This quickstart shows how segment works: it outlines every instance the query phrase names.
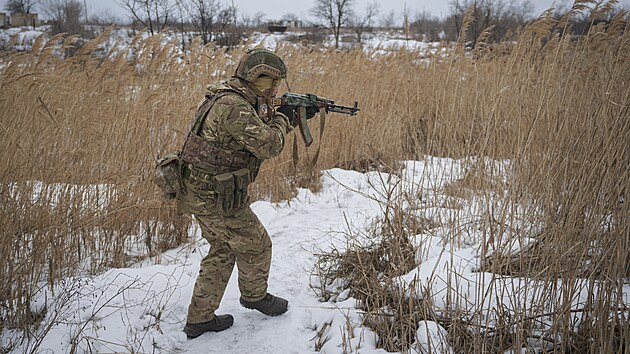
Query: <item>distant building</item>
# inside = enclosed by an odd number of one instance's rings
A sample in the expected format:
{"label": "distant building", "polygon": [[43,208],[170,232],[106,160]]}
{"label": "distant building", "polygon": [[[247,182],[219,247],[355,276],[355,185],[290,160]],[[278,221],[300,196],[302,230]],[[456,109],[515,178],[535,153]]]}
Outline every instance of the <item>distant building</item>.
{"label": "distant building", "polygon": [[285,26],[289,29],[297,29],[302,28],[302,21],[298,20],[282,20],[281,22],[283,26]]}
{"label": "distant building", "polygon": [[276,21],[268,23],[267,26],[269,32],[276,32],[283,33],[288,29],[293,30],[302,28],[302,21],[298,20],[282,20],[280,21]]}
{"label": "distant building", "polygon": [[8,18],[6,13],[2,12],[0,12],[0,28],[4,28],[9,27],[9,23]]}
{"label": "distant building", "polygon": [[340,39],[340,43],[339,44],[340,48],[345,49],[352,49],[356,47],[359,43],[357,37],[353,35],[342,35]]}
{"label": "distant building", "polygon": [[267,24],[267,28],[270,33],[283,33],[287,30],[287,26],[285,26],[280,23],[275,22],[271,22]]}
{"label": "distant building", "polygon": [[12,27],[30,26],[34,27],[38,26],[38,15],[34,13],[12,13],[10,17],[10,23]]}

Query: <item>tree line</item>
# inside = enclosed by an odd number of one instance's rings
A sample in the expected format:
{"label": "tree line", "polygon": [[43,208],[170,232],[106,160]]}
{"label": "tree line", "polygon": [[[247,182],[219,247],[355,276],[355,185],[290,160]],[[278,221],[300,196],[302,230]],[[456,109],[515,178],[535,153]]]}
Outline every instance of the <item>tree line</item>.
{"label": "tree line", "polygon": [[[397,30],[407,38],[431,41],[454,41],[462,34],[471,39],[478,38],[484,31],[491,29],[490,42],[514,39],[520,30],[537,15],[531,0],[448,0],[449,10],[445,17],[440,18],[426,11],[412,13],[406,6],[400,14],[392,11],[381,15],[379,3],[374,0],[361,8],[357,6],[356,0],[312,0],[308,21],[301,21],[308,27],[329,32],[334,39],[335,48],[339,46],[342,35],[347,34],[353,35],[359,43],[367,34],[378,30]],[[242,12],[231,2],[224,0],[115,0],[124,11],[134,26],[144,28],[152,35],[168,29],[181,32],[183,45],[191,36],[200,37],[204,44],[220,41],[224,44],[237,43],[243,35],[256,29],[261,30],[267,22],[266,13],[260,12],[250,15]],[[110,14],[101,14],[89,18],[83,0],[7,0],[5,7],[6,11],[28,13],[38,9],[52,20],[52,32],[59,33],[80,34],[85,23],[106,25],[121,23],[121,20]],[[589,27],[588,14],[584,14],[582,19],[576,19],[574,31],[587,31]],[[561,4],[554,12],[558,18],[569,11],[568,4]],[[289,20],[298,20],[299,16],[287,12],[282,19]],[[474,19],[466,25],[466,33],[462,33],[462,25],[466,16]]]}

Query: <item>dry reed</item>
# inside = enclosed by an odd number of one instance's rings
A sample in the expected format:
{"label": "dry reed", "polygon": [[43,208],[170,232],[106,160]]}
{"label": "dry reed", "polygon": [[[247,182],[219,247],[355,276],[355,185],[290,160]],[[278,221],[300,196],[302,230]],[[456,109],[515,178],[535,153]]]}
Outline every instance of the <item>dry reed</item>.
{"label": "dry reed", "polygon": [[[621,290],[630,275],[630,226],[627,190],[630,179],[630,31],[625,13],[593,28],[586,37],[576,40],[557,30],[570,25],[544,16],[524,30],[517,44],[502,52],[477,40],[480,49],[472,56],[459,49],[447,56],[405,51],[341,51],[285,45],[277,48],[290,70],[289,85],[292,91],[316,93],[343,103],[360,102],[361,114],[357,117],[329,116],[317,170],[311,174],[293,164],[291,147],[264,166],[254,188],[258,198],[277,200],[291,196],[295,187],[317,185],[319,169],[377,160],[388,167],[403,159],[417,159],[426,155],[460,157],[473,156],[510,160],[512,169],[505,203],[524,207],[527,221],[541,226],[537,235],[499,228],[484,241],[484,270],[496,273],[537,277],[544,281],[589,279],[592,295],[584,306],[585,317],[578,329],[570,323],[568,300],[554,305],[557,324],[548,335],[572,339],[555,344],[554,351],[564,352],[586,344],[586,352],[620,353],[627,349],[630,333]],[[185,53],[165,37],[134,38],[130,45],[106,45],[110,35],[107,31],[68,57],[63,57],[76,38],[40,38],[29,53],[4,53],[0,60],[0,162],[5,167],[0,174],[0,277],[0,311],[3,326],[23,327],[34,321],[30,301],[41,288],[80,271],[99,272],[107,267],[124,265],[140,257],[154,256],[185,241],[190,220],[177,215],[173,204],[162,201],[150,178],[156,157],[178,149],[207,83],[230,76],[243,48],[230,50],[193,43]],[[525,252],[513,254],[503,241],[535,236],[540,242]],[[461,348],[473,348],[475,352],[493,352],[467,332],[457,337]],[[481,167],[471,183],[482,191],[495,172]],[[531,317],[536,309],[521,309],[520,317],[505,320],[511,324]],[[512,347],[524,346],[525,337],[509,332]],[[512,218],[505,210],[497,210],[491,221]],[[454,303],[452,323],[458,323],[460,310]],[[450,325],[451,336],[464,332],[459,325]],[[300,149],[301,162],[314,153]],[[312,123],[314,136],[318,136],[317,119]]]}

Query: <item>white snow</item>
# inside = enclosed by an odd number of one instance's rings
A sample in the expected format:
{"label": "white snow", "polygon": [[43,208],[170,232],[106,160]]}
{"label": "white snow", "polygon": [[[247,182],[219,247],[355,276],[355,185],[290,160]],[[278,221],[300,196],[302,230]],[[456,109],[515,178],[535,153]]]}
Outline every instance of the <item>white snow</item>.
{"label": "white snow", "polygon": [[[479,227],[471,227],[471,238],[465,242],[453,242],[449,227],[451,223],[479,212],[488,201],[476,198],[466,201],[457,209],[447,208],[442,188],[446,182],[462,177],[466,170],[463,161],[427,157],[422,161],[408,161],[400,177],[373,172],[364,174],[338,169],[323,171],[321,193],[301,189],[295,198],[279,204],[259,200],[251,206],[271,235],[274,245],[269,291],[290,300],[290,309],[285,315],[271,318],[241,307],[235,269],[217,314],[231,313],[235,319],[234,326],[221,333],[208,333],[189,341],[182,331],[200,261],[209,249],[196,226],[190,230],[192,242],[129,268],[113,269],[99,275],[68,279],[51,290],[42,291],[32,309],[48,308],[44,321],[26,340],[20,331],[5,329],[1,337],[4,348],[14,346],[14,352],[36,352],[65,353],[75,349],[79,352],[236,353],[312,353],[318,352],[330,354],[359,351],[366,354],[387,352],[376,348],[378,337],[372,330],[361,325],[362,319],[355,300],[345,291],[336,296],[336,302],[320,302],[309,284],[316,253],[335,247],[343,249],[347,233],[361,234],[372,227],[375,219],[382,216],[381,202],[387,190],[399,185],[398,191],[414,191],[422,200],[408,200],[407,205],[441,223],[429,232],[417,235],[413,241],[418,248],[418,267],[398,279],[405,289],[432,284],[432,300],[438,309],[446,304],[446,298],[489,311],[500,301],[507,307],[528,306],[528,301],[539,301],[535,282],[477,272],[480,240]],[[415,353],[452,353],[444,328],[435,322],[422,320],[416,333],[417,342],[411,350]],[[490,292],[497,295],[488,300],[482,296]]]}

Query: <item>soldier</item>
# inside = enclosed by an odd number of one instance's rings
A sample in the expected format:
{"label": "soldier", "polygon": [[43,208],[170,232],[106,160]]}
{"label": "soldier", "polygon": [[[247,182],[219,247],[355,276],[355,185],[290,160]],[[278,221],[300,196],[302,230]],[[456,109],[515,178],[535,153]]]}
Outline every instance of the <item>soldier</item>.
{"label": "soldier", "polygon": [[[245,308],[258,310],[266,315],[275,316],[285,313],[288,308],[288,301],[267,292],[269,271],[272,253],[272,242],[266,230],[249,206],[248,185],[255,180],[263,160],[276,156],[282,151],[286,136],[297,123],[295,117],[295,106],[283,106],[274,111],[270,103],[277,92],[278,85],[287,75],[287,69],[281,58],[266,49],[254,49],[247,52],[239,62],[235,74],[230,80],[210,85],[204,101],[198,109],[195,118],[195,123],[187,138],[181,153],[182,168],[181,173],[182,191],[178,196],[178,203],[181,210],[194,215],[201,228],[203,237],[211,244],[208,254],[201,262],[200,269],[188,310],[188,316],[184,331],[189,338],[195,338],[208,331],[217,332],[229,328],[233,323],[233,318],[230,314],[216,315],[214,311],[218,308],[235,263],[238,270],[238,284],[241,295],[240,302]],[[307,119],[318,113],[316,107],[307,110]]]}

